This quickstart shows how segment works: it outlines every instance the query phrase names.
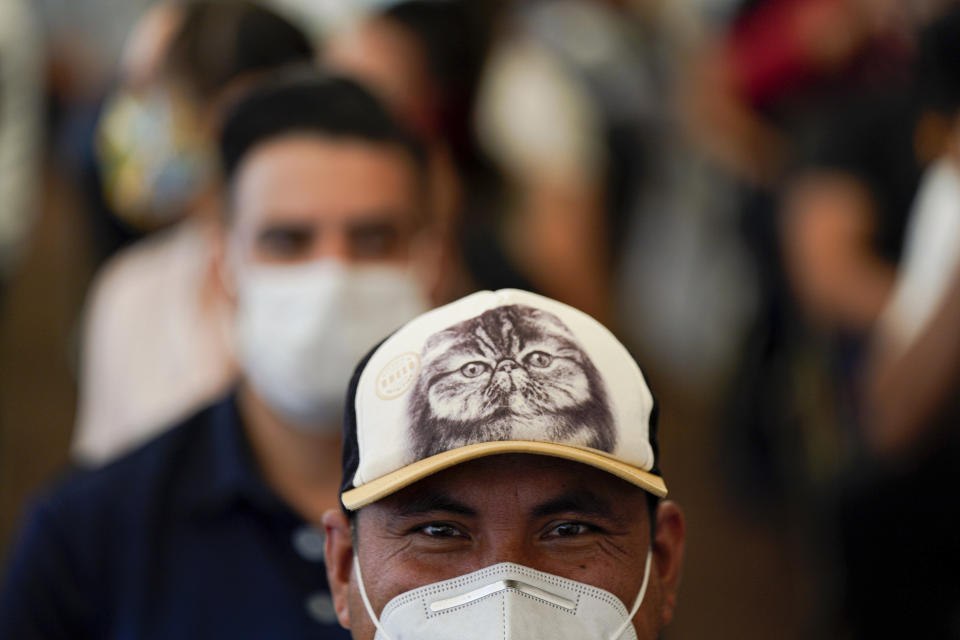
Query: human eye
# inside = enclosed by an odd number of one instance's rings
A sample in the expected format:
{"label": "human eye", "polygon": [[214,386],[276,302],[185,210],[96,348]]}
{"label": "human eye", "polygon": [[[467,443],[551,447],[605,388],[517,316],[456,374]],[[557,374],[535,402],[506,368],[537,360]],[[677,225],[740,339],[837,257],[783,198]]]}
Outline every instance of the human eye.
{"label": "human eye", "polygon": [[258,235],[256,241],[258,250],[264,257],[275,260],[285,260],[294,259],[306,253],[314,240],[315,234],[314,230],[305,225],[276,225],[265,228]]}
{"label": "human eye", "polygon": [[460,528],[453,524],[440,522],[433,522],[415,526],[411,531],[429,538],[438,539],[445,539],[466,538],[467,536]]}
{"label": "human eye", "polygon": [[564,539],[575,538],[599,532],[600,528],[594,525],[588,523],[576,521],[565,521],[551,525],[542,536],[546,539]]}
{"label": "human eye", "polygon": [[371,260],[391,258],[398,253],[402,235],[396,225],[388,223],[369,223],[354,226],[348,230],[351,253],[355,259],[367,259]]}

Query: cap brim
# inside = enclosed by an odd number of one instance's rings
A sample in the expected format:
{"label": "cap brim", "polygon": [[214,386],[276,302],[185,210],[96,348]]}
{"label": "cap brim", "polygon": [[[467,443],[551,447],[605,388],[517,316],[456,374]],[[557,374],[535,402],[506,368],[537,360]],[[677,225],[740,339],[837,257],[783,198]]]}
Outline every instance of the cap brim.
{"label": "cap brim", "polygon": [[555,443],[532,441],[492,441],[473,444],[440,453],[413,463],[343,493],[341,499],[345,508],[352,511],[377,501],[424,478],[445,469],[467,461],[492,455],[512,453],[543,455],[579,462],[610,473],[659,497],[667,496],[667,489],[661,477],[605,455],[595,450]]}

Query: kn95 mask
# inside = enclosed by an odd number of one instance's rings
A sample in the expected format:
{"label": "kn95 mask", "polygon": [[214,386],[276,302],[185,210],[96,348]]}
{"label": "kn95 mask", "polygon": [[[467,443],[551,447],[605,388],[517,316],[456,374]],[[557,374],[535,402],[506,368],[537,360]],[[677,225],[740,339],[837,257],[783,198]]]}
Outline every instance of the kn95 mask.
{"label": "kn95 mask", "polygon": [[631,610],[627,610],[619,598],[600,588],[509,562],[501,563],[453,579],[426,585],[399,595],[388,602],[378,618],[370,605],[362,579],[358,558],[354,555],[354,566],[366,611],[377,628],[375,640],[528,640],[548,638],[552,640],[636,640],[637,636],[631,621],[642,603],[648,585],[652,555],[648,551],[641,588]]}

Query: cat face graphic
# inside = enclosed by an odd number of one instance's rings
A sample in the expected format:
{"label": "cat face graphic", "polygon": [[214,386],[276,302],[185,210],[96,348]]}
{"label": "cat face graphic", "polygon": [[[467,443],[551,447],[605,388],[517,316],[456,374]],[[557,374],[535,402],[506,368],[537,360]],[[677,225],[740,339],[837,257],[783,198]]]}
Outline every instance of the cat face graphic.
{"label": "cat face graphic", "polygon": [[409,405],[414,454],[418,458],[473,442],[510,439],[559,441],[613,451],[615,436],[601,378],[585,352],[580,348],[569,329],[553,314],[526,306],[511,305],[496,308],[439,332],[428,339],[422,354],[423,367]]}

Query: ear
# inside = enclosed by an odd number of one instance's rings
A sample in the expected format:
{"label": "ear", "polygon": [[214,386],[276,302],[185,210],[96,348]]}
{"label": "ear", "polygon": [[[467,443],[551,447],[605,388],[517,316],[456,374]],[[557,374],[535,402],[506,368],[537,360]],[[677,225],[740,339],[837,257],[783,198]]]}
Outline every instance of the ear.
{"label": "ear", "polygon": [[669,624],[673,617],[682,570],[686,529],[684,516],[679,506],[674,501],[664,500],[658,506],[656,514],[656,524],[653,548],[655,567],[658,573],[662,587],[662,621],[664,625]]}
{"label": "ear", "polygon": [[350,629],[350,621],[348,599],[349,587],[353,564],[353,547],[350,523],[347,517],[342,511],[333,509],[325,512],[322,517],[322,521],[326,535],[325,550],[325,558],[328,581],[331,591],[334,607],[338,620],[342,627]]}

